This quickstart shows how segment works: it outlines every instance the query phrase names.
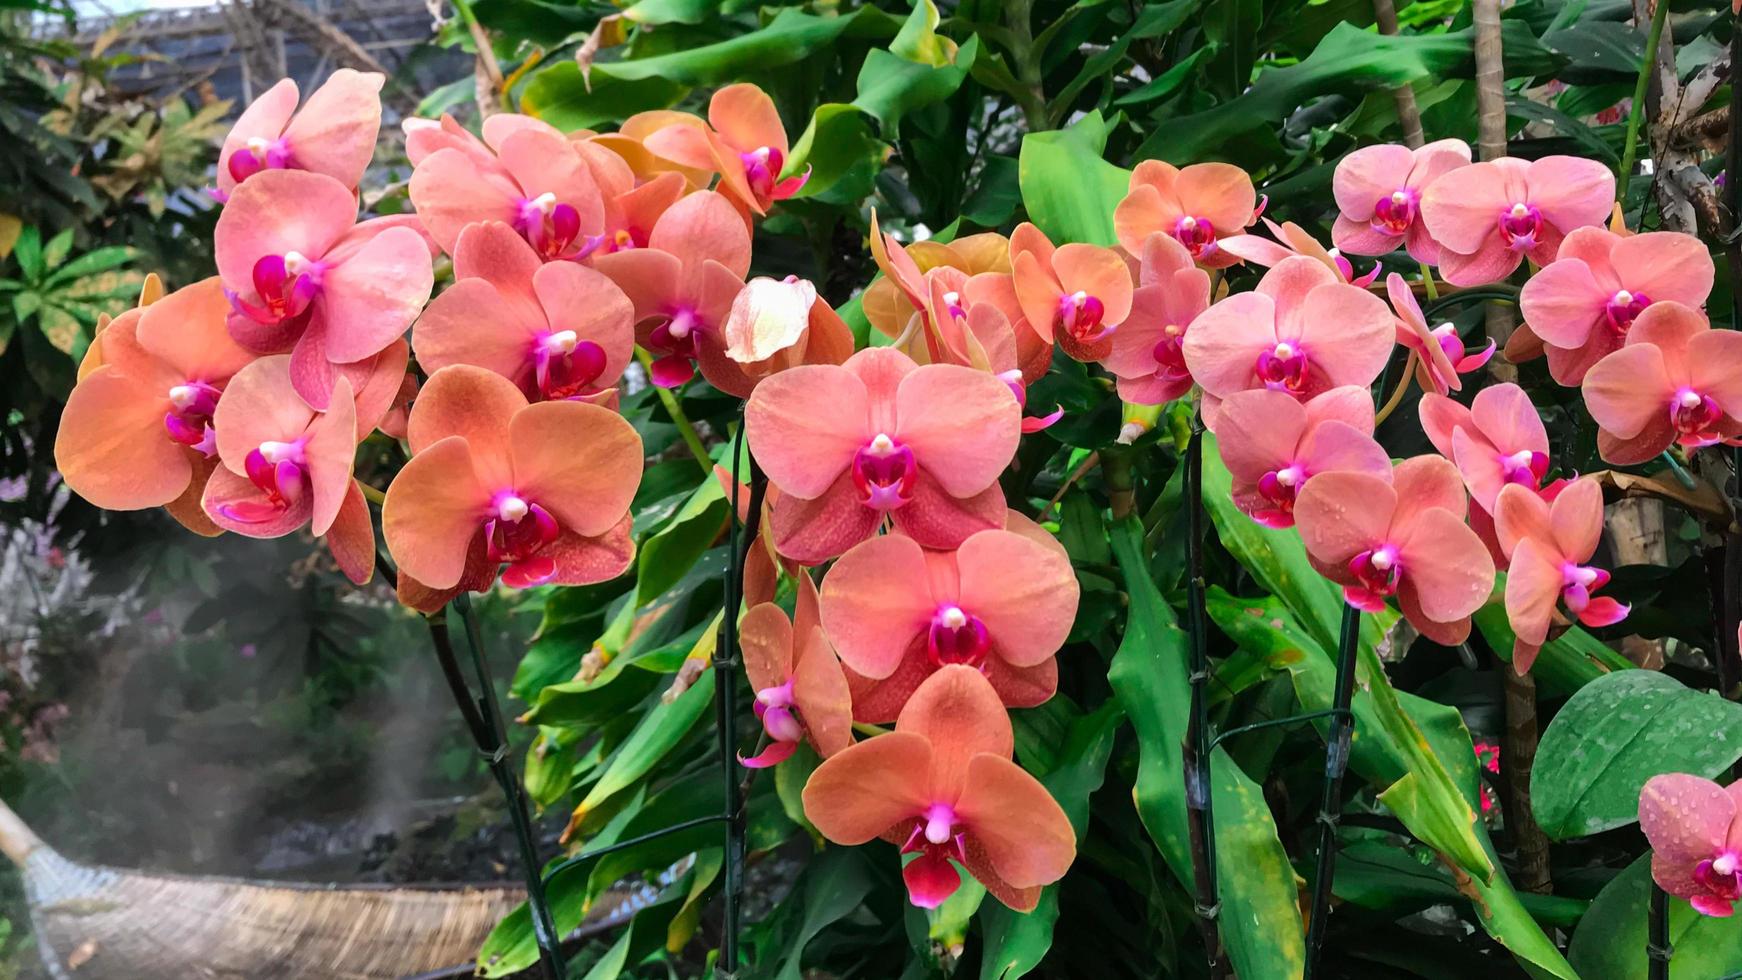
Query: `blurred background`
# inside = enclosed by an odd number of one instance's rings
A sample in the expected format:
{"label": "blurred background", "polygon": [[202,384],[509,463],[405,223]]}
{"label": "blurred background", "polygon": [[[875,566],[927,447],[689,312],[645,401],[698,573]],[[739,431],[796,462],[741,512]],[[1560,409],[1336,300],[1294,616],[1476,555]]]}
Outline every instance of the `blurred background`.
{"label": "blurred background", "polygon": [[[283,76],[309,92],[337,67],[385,72],[383,142],[365,187],[389,189],[377,209],[391,212],[406,174],[399,120],[472,95],[472,57],[453,48],[422,0],[250,0],[225,4],[126,0],[31,6],[0,0],[0,544],[0,797],[61,853],[75,861],[187,873],[326,882],[481,882],[517,877],[496,793],[437,673],[422,622],[400,610],[385,586],[353,590],[313,539],[195,538],[161,512],[99,513],[59,485],[50,449],[63,402],[97,317],[130,307],[147,272],[158,272],[173,288],[209,275],[216,203],[208,194],[218,143],[245,104]],[[13,867],[0,864],[0,980],[42,976]],[[538,617],[487,600],[480,604],[504,689]],[[437,93],[421,107],[411,93]]]}

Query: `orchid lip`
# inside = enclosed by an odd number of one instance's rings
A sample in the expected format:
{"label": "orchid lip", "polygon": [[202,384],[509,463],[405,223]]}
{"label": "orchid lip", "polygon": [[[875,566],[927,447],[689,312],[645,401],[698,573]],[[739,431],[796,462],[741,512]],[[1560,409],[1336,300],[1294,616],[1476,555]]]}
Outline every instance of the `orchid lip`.
{"label": "orchid lip", "polygon": [[851,476],[863,504],[875,510],[887,511],[901,507],[911,500],[918,469],[913,451],[881,431],[855,454],[851,468]]}
{"label": "orchid lip", "polygon": [[1535,206],[1519,201],[1500,214],[1498,221],[1499,230],[1508,247],[1516,251],[1527,251],[1541,244],[1544,223],[1540,210]]}
{"label": "orchid lip", "polygon": [[1395,190],[1389,197],[1380,198],[1375,204],[1373,216],[1370,223],[1374,228],[1391,235],[1404,235],[1415,220],[1418,206],[1418,194],[1406,188]]}
{"label": "orchid lip", "polygon": [[927,631],[926,642],[928,657],[934,665],[965,664],[976,667],[983,665],[990,651],[991,641],[989,630],[979,618],[953,604],[946,604],[938,608]]}
{"label": "orchid lip", "polygon": [[1216,230],[1208,219],[1187,215],[1177,220],[1172,231],[1174,237],[1184,245],[1194,260],[1200,260],[1213,254],[1218,250]]}

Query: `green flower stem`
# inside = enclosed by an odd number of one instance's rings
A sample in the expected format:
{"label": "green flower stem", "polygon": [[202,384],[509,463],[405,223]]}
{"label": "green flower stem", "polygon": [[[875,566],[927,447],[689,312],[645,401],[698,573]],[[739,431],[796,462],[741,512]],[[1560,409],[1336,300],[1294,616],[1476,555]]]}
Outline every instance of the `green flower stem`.
{"label": "green flower stem", "polygon": [[711,477],[713,473],[714,463],[693,424],[682,408],[680,399],[675,391],[654,384],[652,380],[652,357],[644,348],[636,347],[635,357],[648,374],[648,383],[653,388],[670,418],[679,430],[680,435],[694,458],[706,476]]}
{"label": "green flower stem", "polygon": [[1656,66],[1657,55],[1669,8],[1668,0],[1658,0],[1648,31],[1643,59],[1635,83],[1617,186],[1617,200],[1625,207],[1630,180],[1636,162],[1638,140],[1641,121],[1645,116],[1644,104],[1650,77]]}

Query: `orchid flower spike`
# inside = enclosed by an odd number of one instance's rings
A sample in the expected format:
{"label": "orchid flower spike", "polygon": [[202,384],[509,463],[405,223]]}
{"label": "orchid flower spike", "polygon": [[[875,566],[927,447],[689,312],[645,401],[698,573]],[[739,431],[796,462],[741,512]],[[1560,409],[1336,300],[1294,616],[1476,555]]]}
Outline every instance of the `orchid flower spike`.
{"label": "orchid flower spike", "polygon": [[1539,649],[1555,626],[1563,628],[1575,620],[1592,627],[1611,626],[1626,617],[1630,608],[1611,598],[1592,595],[1610,581],[1610,573],[1587,564],[1597,549],[1603,528],[1602,488],[1589,476],[1569,483],[1550,503],[1526,487],[1511,484],[1500,492],[1495,511],[1495,524],[1501,545],[1510,562],[1505,595],[1507,613],[1516,637],[1512,664],[1521,673],[1528,671]]}
{"label": "orchid flower spike", "polygon": [[1209,307],[1211,285],[1208,273],[1196,266],[1186,248],[1170,236],[1159,233],[1150,235],[1143,244],[1138,288],[1134,291],[1131,312],[1114,336],[1112,347],[1103,364],[1116,376],[1120,399],[1134,404],[1159,405],[1186,395],[1194,383],[1183,353],[1184,340],[1193,322]]}
{"label": "orchid flower spike", "polygon": [[1390,481],[1364,472],[1324,473],[1308,482],[1296,501],[1294,515],[1310,560],[1320,573],[1343,586],[1346,601],[1363,611],[1378,612],[1394,597],[1404,615],[1417,630],[1434,642],[1455,647],[1469,636],[1469,616],[1486,602],[1494,583],[1494,564],[1478,536],[1464,523],[1467,501],[1455,466],[1438,456],[1419,456],[1396,465]]}
{"label": "orchid flower spike", "polygon": [[1304,404],[1283,393],[1260,388],[1238,393],[1222,402],[1217,434],[1219,452],[1233,479],[1233,499],[1241,511],[1262,525],[1274,528],[1293,527],[1295,500],[1312,477],[1331,472],[1361,472],[1389,481],[1392,469],[1389,455],[1372,437],[1374,409],[1367,389],[1349,386],[1329,390]]}
{"label": "orchid flower spike", "polygon": [[1450,391],[1462,391],[1461,375],[1479,370],[1492,358],[1496,350],[1496,342],[1491,338],[1484,349],[1474,353],[1469,353],[1451,321],[1430,327],[1407,282],[1398,273],[1390,273],[1386,282],[1388,296],[1398,319],[1397,341],[1417,354],[1416,378],[1423,391],[1443,396]]}
{"label": "orchid flower spike", "polygon": [[1241,391],[1259,388],[1281,391],[1301,401],[1338,386],[1368,387],[1389,361],[1396,337],[1394,318],[1382,300],[1363,289],[1344,283],[1323,263],[1303,255],[1286,258],[1265,273],[1253,292],[1234,294],[1209,307],[1194,322],[1181,347],[1187,367],[1204,392],[1204,422],[1214,430],[1220,400]]}
{"label": "orchid flower spike", "polygon": [[855,720],[876,723],[892,720],[927,676],[950,664],[965,664],[983,672],[1006,707],[1032,707],[1048,701],[1057,688],[1056,652],[1064,644],[1076,612],[1080,590],[1064,549],[1046,532],[1031,535],[1000,529],[974,532],[955,551],[928,551],[903,534],[882,535],[857,544],[838,560],[823,582],[821,608],[823,623],[850,674]]}
{"label": "orchid flower spike", "polygon": [[216,196],[226,201],[239,184],[263,170],[296,169],[329,176],[348,188],[356,188],[374,153],[381,119],[380,91],[386,78],[380,73],[338,69],[298,108],[298,87],[292,79],[283,79],[247,106],[223,142],[218,160]]}
{"label": "orchid flower spike", "polygon": [[1508,157],[1457,168],[1438,177],[1423,192],[1421,208],[1428,234],[1440,245],[1439,268],[1447,281],[1458,286],[1482,285],[1504,279],[1528,257],[1540,266],[1553,261],[1564,237],[1578,228],[1603,224],[1609,217],[1614,199],[1614,175],[1602,162],[1567,156],[1549,156],[1528,162]]}
{"label": "orchid flower spike", "polygon": [[1665,892],[1688,901],[1702,916],[1729,917],[1742,892],[1742,781],[1721,788],[1713,781],[1692,775],[1676,773],[1653,776],[1643,787],[1639,807],[1639,823],[1653,850],[1651,865],[1652,878]]}
{"label": "orchid flower spike", "polygon": [[739,629],[746,673],[755,692],[754,710],[770,743],[764,751],[742,763],[749,768],[767,768],[787,759],[807,737],[822,758],[832,757],[852,744],[852,697],[846,676],[819,621],[817,588],[808,574],[798,571],[798,601],[792,618],[772,602],[759,603],[746,613]]}
{"label": "orchid flower spike", "polygon": [[1130,254],[1139,255],[1149,234],[1165,233],[1184,245],[1195,262],[1207,268],[1223,268],[1237,263],[1239,258],[1220,249],[1218,240],[1241,233],[1256,220],[1256,192],[1249,175],[1238,167],[1223,163],[1204,163],[1178,168],[1157,159],[1139,162],[1132,174],[1127,195],[1115,209],[1114,222],[1118,241]]}
{"label": "orchid flower spike", "polygon": [[1332,228],[1332,241],[1341,252],[1375,256],[1390,254],[1402,244],[1415,261],[1431,266],[1440,262],[1440,247],[1429,233],[1421,215],[1422,194],[1440,176],[1471,163],[1471,148],[1460,139],[1445,139],[1415,149],[1395,144],[1374,145],[1353,151],[1337,163],[1331,187],[1340,212]]}
{"label": "orchid flower spike", "polygon": [[432,373],[452,364],[468,364],[486,368],[512,381],[532,401],[572,399],[598,401],[612,393],[632,357],[634,341],[634,310],[627,296],[604,274],[575,263],[544,263],[514,230],[500,221],[469,225],[460,235],[454,254],[455,283],[432,301],[413,327],[413,345],[420,367]]}
{"label": "orchid flower spike", "polygon": [[728,200],[716,192],[702,191],[683,198],[662,214],[648,238],[648,247],[598,256],[593,266],[611,278],[629,297],[635,309],[638,342],[654,355],[652,382],[662,387],[676,387],[690,380],[699,364],[705,377],[722,390],[747,393],[752,383],[735,361],[727,355],[723,330],[734,300],[743,288],[750,262],[751,242],[749,230]]}
{"label": "orchid flower spike", "polygon": [[811,775],[802,794],[805,813],[825,838],[852,847],[882,836],[913,856],[902,869],[911,902],[924,909],[940,906],[960,885],[959,865],[1005,905],[1020,912],[1036,907],[1042,887],[1061,878],[1075,858],[1075,834],[1068,818],[1038,780],[1012,761],[1014,741],[1010,720],[991,685],[974,667],[955,663],[942,668],[922,683],[900,712],[893,732],[862,741],[825,760]]}
{"label": "orchid flower spike", "polygon": [[189,529],[211,536],[221,532],[201,511],[199,501],[219,456],[213,418],[226,385],[254,356],[233,342],[224,326],[228,307],[220,281],[215,276],[162,297],[151,305],[127,311],[108,324],[93,342],[97,365],[77,381],[62,412],[54,448],[56,466],[69,488],[94,505],[109,510],[138,510],[162,506]]}
{"label": "orchid flower spike", "polygon": [[944,363],[920,366],[898,350],[873,348],[861,351],[841,365],[800,365],[760,381],[745,408],[745,429],[750,449],[782,496],[771,517],[771,530],[779,553],[809,564],[839,555],[871,535],[889,518],[923,546],[952,549],[977,530],[1003,527],[1006,509],[997,478],[1013,456],[1020,437],[1020,410],[1009,387],[995,375]]}
{"label": "orchid flower spike", "polygon": [[1625,237],[1597,226],[1572,231],[1559,248],[1556,258],[1525,283],[1519,298],[1521,313],[1546,349],[1549,369],[1556,381],[1569,386],[1580,385],[1593,364],[1623,346],[1634,322],[1652,303],[1668,301],[1696,309],[1703,306],[1714,284],[1714,268],[1708,248],[1697,238],[1678,232],[1653,232]]}
{"label": "orchid flower spike", "polygon": [[576,401],[529,403],[517,387],[503,376],[471,365],[452,365],[434,373],[411,408],[407,437],[414,455],[388,487],[382,516],[384,537],[401,573],[401,601],[427,612],[460,592],[488,590],[501,569],[503,582],[516,589],[543,584],[589,584],[613,578],[629,566],[634,554],[628,509],[640,481],[643,459],[641,439],[622,417],[603,407]]}
{"label": "orchid flower spike", "polygon": [[1742,431],[1742,332],[1712,329],[1703,314],[1682,304],[1666,301],[1653,304],[1635,320],[1624,346],[1596,363],[1586,375],[1582,387],[1587,409],[1600,427],[1598,445],[1602,458],[1618,466],[1644,463],[1675,444],[1690,449],[1721,443],[1735,444]]}
{"label": "orchid flower spike", "polygon": [[214,239],[217,267],[232,308],[227,327],[238,345],[260,354],[291,353],[290,376],[298,394],[315,409],[327,408],[336,376],[347,375],[354,391],[362,387],[376,355],[401,338],[430,297],[434,282],[430,251],[425,238],[397,216],[355,224],[356,202],[351,190],[326,175],[289,170],[260,173],[239,187],[217,222]]}

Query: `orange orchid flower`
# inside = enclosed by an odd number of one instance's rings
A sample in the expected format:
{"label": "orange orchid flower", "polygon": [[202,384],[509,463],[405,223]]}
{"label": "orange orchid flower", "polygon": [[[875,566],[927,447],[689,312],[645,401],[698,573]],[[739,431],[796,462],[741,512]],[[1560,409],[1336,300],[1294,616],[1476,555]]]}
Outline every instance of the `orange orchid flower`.
{"label": "orange orchid flower", "polygon": [[760,602],[746,613],[739,629],[745,669],[756,695],[754,709],[771,744],[756,757],[742,760],[748,768],[766,768],[787,759],[807,736],[821,756],[828,758],[852,744],[852,697],[846,676],[819,622],[817,589],[807,573],[798,572],[798,600],[792,618],[774,602]]}

